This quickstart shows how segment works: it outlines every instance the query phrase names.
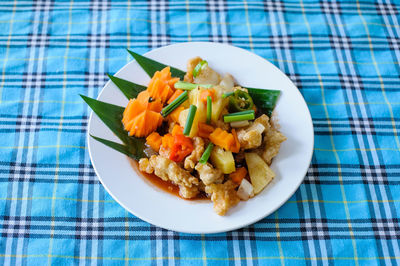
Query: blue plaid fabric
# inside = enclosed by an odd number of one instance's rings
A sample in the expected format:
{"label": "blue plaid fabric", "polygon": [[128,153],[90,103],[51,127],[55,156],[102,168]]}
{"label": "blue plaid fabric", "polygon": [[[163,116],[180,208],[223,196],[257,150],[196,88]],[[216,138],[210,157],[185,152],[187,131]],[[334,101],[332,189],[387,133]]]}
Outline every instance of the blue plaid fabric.
{"label": "blue plaid fabric", "polygon": [[[326,265],[396,265],[400,259],[399,243],[400,183],[400,29],[399,2],[394,0],[363,0],[347,1],[289,0],[259,1],[255,0],[119,1],[21,1],[1,1],[0,9],[0,265],[81,265],[92,264],[117,265],[121,264],[146,265]],[[283,207],[258,223],[236,231],[212,235],[194,235],[178,233],[157,228],[131,215],[115,202],[99,182],[92,168],[86,146],[87,121],[90,111],[77,94],[95,97],[107,80],[105,72],[114,73],[130,60],[125,47],[141,53],[167,44],[188,41],[207,41],[228,43],[250,50],[272,62],[290,77],[300,89],[310,109],[315,129],[315,149],[311,166],[302,185]]]}

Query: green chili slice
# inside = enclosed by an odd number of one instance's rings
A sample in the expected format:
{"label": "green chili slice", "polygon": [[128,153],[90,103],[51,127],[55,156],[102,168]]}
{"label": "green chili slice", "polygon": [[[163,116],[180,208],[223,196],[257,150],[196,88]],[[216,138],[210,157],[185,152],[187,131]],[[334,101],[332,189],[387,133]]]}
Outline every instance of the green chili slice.
{"label": "green chili slice", "polygon": [[229,98],[229,107],[228,105],[229,112],[238,112],[252,109],[254,105],[253,101],[251,97],[247,92],[240,90],[236,90],[233,95],[232,94]]}

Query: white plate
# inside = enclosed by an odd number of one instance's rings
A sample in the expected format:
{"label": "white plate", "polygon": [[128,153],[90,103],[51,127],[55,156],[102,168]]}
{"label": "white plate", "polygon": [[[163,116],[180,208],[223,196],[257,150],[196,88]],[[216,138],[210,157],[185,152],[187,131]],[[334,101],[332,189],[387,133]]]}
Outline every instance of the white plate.
{"label": "white plate", "polygon": [[[264,59],[243,49],[223,44],[214,43],[192,42],[171,45],[150,51],[145,55],[165,64],[185,70],[187,60],[196,56],[206,59],[211,67],[221,74],[226,73],[232,74],[238,83],[244,86],[269,89],[277,89],[283,91],[275,108],[281,125],[281,130],[288,139],[282,145],[278,156],[274,159],[271,167],[275,172],[277,177],[257,196],[245,202],[241,202],[223,217],[219,216],[215,213],[211,202],[203,201],[187,201],[160,190],[141,177],[133,170],[127,157],[88,137],[89,151],[92,163],[98,177],[106,189],[118,203],[130,212],[143,220],[160,227],[171,230],[189,233],[214,233],[234,230],[256,222],[273,212],[289,199],[302,182],[311,161],[314,139],[311,117],[305,101],[296,86],[276,67]],[[126,79],[136,83],[146,85],[150,79],[137,63],[133,60],[122,68],[117,74],[118,77]],[[128,101],[113,83],[108,81],[97,99],[125,107]],[[92,114],[90,117],[88,133],[110,140],[118,141],[117,137],[105,126],[97,116]]]}

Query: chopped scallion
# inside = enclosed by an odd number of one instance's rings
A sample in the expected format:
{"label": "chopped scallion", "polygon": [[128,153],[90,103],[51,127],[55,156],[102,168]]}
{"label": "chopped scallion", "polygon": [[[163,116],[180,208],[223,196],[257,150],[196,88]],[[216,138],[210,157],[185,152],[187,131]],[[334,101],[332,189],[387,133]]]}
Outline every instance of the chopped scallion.
{"label": "chopped scallion", "polygon": [[199,161],[199,162],[203,164],[207,163],[208,160],[211,154],[212,150],[214,146],[214,144],[210,142],[202,155]]}
{"label": "chopped scallion", "polygon": [[254,110],[245,110],[247,111],[234,112],[234,113],[227,114],[224,116],[233,116],[245,114],[254,113]]}
{"label": "chopped scallion", "polygon": [[195,84],[187,82],[181,81],[179,81],[174,84],[175,89],[188,90],[192,90],[198,87],[198,86],[201,87],[206,88],[210,88],[214,85],[210,84]]}
{"label": "chopped scallion", "polygon": [[212,98],[209,94],[209,96],[207,96],[207,108],[206,119],[206,123],[209,124],[211,123],[212,109]]}
{"label": "chopped scallion", "polygon": [[188,116],[185,125],[183,133],[186,136],[188,136],[190,133],[197,109],[198,108],[194,105],[190,105]]}
{"label": "chopped scallion", "polygon": [[222,94],[222,98],[226,98],[234,94],[234,92],[229,92]]}
{"label": "chopped scallion", "polygon": [[239,112],[230,114],[224,116],[224,122],[227,123],[238,121],[248,120],[252,120],[256,117],[255,116],[254,110],[250,110],[253,112],[247,113]]}
{"label": "chopped scallion", "polygon": [[187,91],[186,91],[181,94],[173,101],[168,105],[162,109],[161,113],[163,117],[164,117],[168,116],[171,112],[188,99],[188,95]]}
{"label": "chopped scallion", "polygon": [[197,77],[197,76],[201,71],[203,69],[206,67],[207,67],[208,63],[207,61],[203,60],[199,62],[194,69],[192,73],[193,75],[193,77]]}

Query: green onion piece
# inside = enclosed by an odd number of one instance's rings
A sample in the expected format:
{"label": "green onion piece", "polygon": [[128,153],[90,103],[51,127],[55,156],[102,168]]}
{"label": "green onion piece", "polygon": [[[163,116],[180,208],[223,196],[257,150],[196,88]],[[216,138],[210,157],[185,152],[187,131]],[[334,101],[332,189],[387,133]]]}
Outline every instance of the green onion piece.
{"label": "green onion piece", "polygon": [[226,98],[234,94],[234,92],[229,92],[222,94],[222,98]]}
{"label": "green onion piece", "polygon": [[188,99],[188,95],[187,91],[186,91],[181,94],[173,101],[168,105],[162,109],[161,113],[163,117],[166,117],[168,115],[175,109],[185,101]]}
{"label": "green onion piece", "polygon": [[179,81],[174,84],[175,89],[188,90],[192,90],[198,87],[198,86],[201,87],[206,88],[210,88],[214,85],[210,84],[195,84],[187,82],[181,81]]}
{"label": "green onion piece", "polygon": [[206,115],[207,119],[206,118],[206,123],[209,124],[211,123],[212,107],[212,99],[210,95],[208,96],[207,97],[207,111]]}
{"label": "green onion piece", "polygon": [[208,64],[208,62],[204,60],[203,60],[197,64],[192,73],[193,75],[193,77],[197,77],[197,76],[203,68],[205,68]]}
{"label": "green onion piece", "polygon": [[227,123],[238,121],[248,120],[252,120],[256,117],[255,116],[254,110],[250,110],[252,111],[251,113],[239,114],[237,114],[242,112],[234,113],[233,113],[229,115],[225,115],[224,118],[224,122]]}
{"label": "green onion piece", "polygon": [[202,155],[199,161],[199,162],[203,164],[207,163],[208,160],[211,154],[212,150],[214,146],[214,144],[210,142]]}
{"label": "green onion piece", "polygon": [[190,105],[189,111],[187,119],[183,133],[186,136],[188,136],[190,133],[192,126],[193,122],[197,109],[198,108],[194,105]]}
{"label": "green onion piece", "polygon": [[234,116],[238,115],[249,114],[254,113],[254,110],[247,110],[245,111],[235,112],[233,113],[227,114],[224,116]]}

